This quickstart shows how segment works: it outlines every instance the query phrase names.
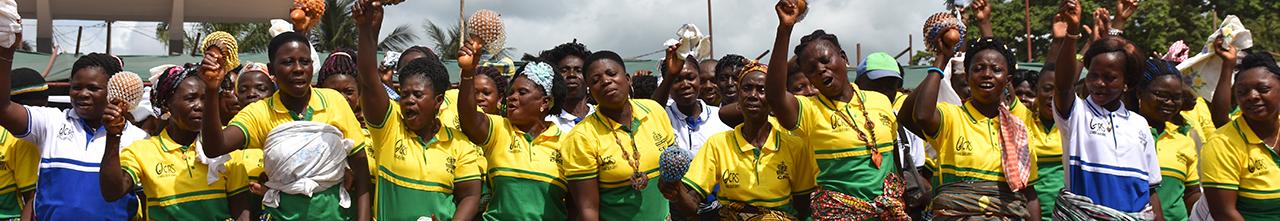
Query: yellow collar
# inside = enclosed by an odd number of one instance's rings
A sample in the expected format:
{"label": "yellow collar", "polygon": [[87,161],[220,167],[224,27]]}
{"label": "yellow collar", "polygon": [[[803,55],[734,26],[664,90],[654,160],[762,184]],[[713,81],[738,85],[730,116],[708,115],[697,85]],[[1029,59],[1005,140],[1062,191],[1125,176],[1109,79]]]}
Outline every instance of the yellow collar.
{"label": "yellow collar", "polygon": [[1263,144],[1262,140],[1257,136],[1250,126],[1246,122],[1243,117],[1239,117],[1232,123],[1243,140],[1248,144]]}
{"label": "yellow collar", "polygon": [[[742,152],[750,151],[758,148],[747,141],[743,134],[743,124],[739,124],[732,132],[735,144]],[[762,146],[766,149],[775,152],[779,150],[779,146],[781,145],[780,134],[775,131],[771,130]],[[780,128],[771,117],[768,123],[775,128]]]}
{"label": "yellow collar", "polygon": [[[315,112],[321,112],[328,106],[324,96],[320,95],[319,90],[315,88],[311,88],[309,92],[309,96],[307,108]],[[268,104],[270,108],[277,113],[283,113],[287,114],[291,112],[284,105],[280,98],[281,96],[285,96],[282,91],[277,90],[271,97]]]}

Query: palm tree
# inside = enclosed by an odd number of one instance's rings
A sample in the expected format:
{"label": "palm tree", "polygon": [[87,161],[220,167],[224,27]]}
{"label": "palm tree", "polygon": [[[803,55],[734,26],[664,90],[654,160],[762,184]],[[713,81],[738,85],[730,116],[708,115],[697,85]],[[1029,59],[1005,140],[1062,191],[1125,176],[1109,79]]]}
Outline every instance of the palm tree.
{"label": "palm tree", "polygon": [[379,40],[378,50],[383,51],[402,51],[414,45],[418,38],[417,34],[412,29],[409,25],[400,25],[394,29],[385,37],[380,42]]}
{"label": "palm tree", "polygon": [[[216,31],[223,31],[231,34],[236,37],[238,43],[239,51],[243,53],[253,53],[265,51],[269,42],[272,37],[268,31],[270,25],[267,23],[199,23],[193,33],[198,33],[199,36],[204,36]],[[184,36],[184,51],[192,51],[191,49],[197,47],[202,39],[198,39],[195,35],[188,34]],[[162,22],[157,26],[156,31],[157,38],[162,39],[168,39],[168,22]],[[168,45],[169,41],[163,41],[164,44]]]}
{"label": "palm tree", "polygon": [[442,58],[456,58],[458,54],[459,45],[460,27],[457,25],[453,25],[447,28],[443,28],[428,19],[424,28],[427,32],[430,38],[435,45],[435,50]]}
{"label": "palm tree", "polygon": [[317,51],[331,51],[335,49],[342,48],[350,49],[355,48],[358,34],[356,25],[351,15],[351,9],[354,4],[355,0],[326,0],[326,13],[321,17],[319,22],[312,28],[309,34]]}
{"label": "palm tree", "polygon": [[[452,25],[446,29],[429,20],[427,20],[423,28],[427,30],[428,35],[434,44],[435,51],[443,58],[448,59],[457,58],[459,47],[460,26],[456,24]],[[513,47],[505,47],[492,54],[491,53],[489,59],[496,60],[506,57],[510,57],[511,53],[517,50]]]}

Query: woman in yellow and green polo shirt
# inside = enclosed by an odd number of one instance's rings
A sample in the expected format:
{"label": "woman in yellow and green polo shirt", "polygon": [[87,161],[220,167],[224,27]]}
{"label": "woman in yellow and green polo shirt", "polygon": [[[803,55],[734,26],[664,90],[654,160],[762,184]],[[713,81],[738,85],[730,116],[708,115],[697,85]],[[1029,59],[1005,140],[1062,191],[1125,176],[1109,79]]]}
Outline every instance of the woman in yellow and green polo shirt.
{"label": "woman in yellow and green polo shirt", "polygon": [[40,158],[39,150],[32,144],[14,136],[5,129],[0,129],[0,162],[4,162],[6,168],[0,169],[0,185],[5,187],[0,189],[0,219],[18,218],[34,193]]}
{"label": "woman in yellow and green polo shirt", "polygon": [[1037,79],[1030,80],[1037,97],[1036,101],[1029,106],[1035,108],[1024,116],[1019,116],[1027,128],[1028,147],[1035,155],[1038,179],[1032,181],[1040,206],[1041,220],[1048,221],[1052,220],[1052,211],[1059,192],[1064,186],[1064,177],[1062,153],[1062,141],[1059,129],[1054,125],[1052,104],[1054,97],[1054,89],[1056,89],[1054,64],[1049,63],[1044,65]]}
{"label": "woman in yellow and green polo shirt", "polygon": [[1155,146],[1163,180],[1156,190],[1160,196],[1161,209],[1166,220],[1175,221],[1187,220],[1189,211],[1201,196],[1198,166],[1197,142],[1192,136],[1193,125],[1188,122],[1178,126],[1172,120],[1178,116],[1184,101],[1185,88],[1180,73],[1171,63],[1157,59],[1148,59],[1145,77],[1139,80],[1135,94],[1138,100],[1138,111],[1151,126],[1151,132],[1156,141]]}
{"label": "woman in yellow and green polo shirt", "polygon": [[[1013,219],[1040,220],[1040,207],[1034,186],[1029,182],[1037,179],[1036,160],[1025,140],[1027,131],[1022,119],[1012,113],[1002,102],[1002,95],[1013,69],[1014,57],[1001,41],[989,38],[982,38],[970,44],[965,61],[967,83],[971,88],[971,96],[963,106],[936,102],[942,75],[941,71],[934,67],[907,100],[908,106],[904,106],[899,119],[906,127],[921,133],[938,153],[936,172],[933,176],[934,195],[929,211],[935,218],[946,220],[955,219]],[[947,55],[940,55],[939,60],[948,60]]]}
{"label": "woman in yellow and green polo shirt", "polygon": [[[474,142],[482,147],[487,163],[487,184],[491,189],[492,198],[482,216],[486,220],[564,220],[568,218],[565,205],[567,192],[559,164],[561,131],[551,122],[545,121],[546,116],[559,110],[552,101],[555,94],[563,95],[565,89],[553,86],[555,82],[560,81],[549,64],[533,60],[519,69],[511,84],[511,89],[505,97],[507,106],[505,116],[487,114],[481,111],[476,99],[459,99],[458,114],[462,131]],[[476,60],[472,49],[478,49],[478,44],[462,49],[459,65],[462,71],[459,92],[461,98],[477,97],[481,90],[477,76],[485,76],[476,73]]]}
{"label": "woman in yellow and green polo shirt", "polygon": [[[836,36],[817,29],[814,33],[803,37],[795,49],[797,64],[804,75],[819,90],[819,95],[806,97],[792,95],[787,89],[788,65],[773,65],[768,67],[766,94],[772,114],[783,128],[801,137],[813,149],[819,170],[816,180],[818,187],[814,195],[813,215],[817,218],[836,219],[879,217],[909,218],[900,206],[871,204],[876,208],[855,207],[853,202],[892,202],[901,196],[901,179],[887,179],[895,170],[893,139],[896,125],[890,99],[879,93],[859,90],[850,83],[846,74],[848,58],[840,46]],[[787,1],[781,1],[775,6],[780,21],[769,64],[786,64],[791,33],[794,26],[806,8]]]}
{"label": "woman in yellow and green polo shirt", "polygon": [[[294,121],[310,121],[328,124],[340,130],[344,136],[355,143],[346,160],[348,165],[367,165],[367,159],[363,149],[367,146],[367,139],[362,135],[360,125],[345,99],[336,91],[329,89],[311,88],[311,81],[313,73],[309,42],[303,34],[288,32],[275,36],[268,45],[269,69],[273,74],[279,90],[272,96],[244,107],[224,129],[218,121],[208,120],[202,122],[202,148],[207,156],[219,156],[243,148],[263,149],[268,133],[278,125]],[[278,207],[267,207],[267,213],[271,218],[279,220],[344,220],[352,217],[357,220],[369,220],[369,182],[354,182],[350,191],[352,204],[348,207],[342,206],[341,185],[335,185],[310,195],[280,193]],[[200,71],[207,87],[202,102],[208,107],[221,103],[221,97],[217,95],[217,84],[222,78],[218,71]],[[217,50],[210,50],[200,69],[223,69],[219,63],[220,57]],[[220,111],[216,108],[205,108],[202,115],[203,119],[218,119]],[[351,170],[355,180],[368,180],[368,170]],[[333,162],[315,162],[320,163],[337,163]],[[268,171],[274,168],[263,168]]]}
{"label": "woman in yellow and green polo shirt", "polygon": [[192,148],[196,143],[202,119],[200,115],[202,110],[207,110],[199,100],[205,94],[204,84],[194,71],[186,71],[179,67],[173,67],[163,72],[154,84],[151,99],[161,117],[170,119],[161,134],[136,142],[120,151],[118,138],[124,126],[122,101],[114,102],[104,114],[104,119],[108,124],[108,144],[103,156],[100,183],[104,199],[116,200],[136,186],[141,186],[148,197],[146,219],[151,220],[226,220],[231,218],[232,211],[228,208],[247,209],[245,202],[228,202],[228,195],[234,189],[226,184],[225,174],[214,175],[219,179],[209,181],[209,165],[201,162],[196,150]]}
{"label": "woman in yellow and green polo shirt", "polygon": [[[440,120],[438,112],[442,97],[449,84],[447,72],[440,59],[432,54],[403,63],[398,73],[401,84],[399,89],[400,99],[392,103],[377,75],[361,74],[357,77],[364,114],[374,142],[372,147],[378,161],[377,188],[374,206],[376,217],[381,220],[412,220],[428,217],[438,220],[472,220],[479,211],[482,169],[477,163],[485,159],[477,152],[478,148],[460,131],[445,126]],[[355,12],[360,36],[358,44],[357,66],[361,73],[376,73],[377,24],[381,22],[381,8],[370,4],[375,1],[360,1]]]}
{"label": "woman in yellow and green polo shirt", "polygon": [[562,167],[572,197],[573,213],[580,214],[580,220],[665,220],[669,214],[669,206],[657,187],[658,159],[662,150],[674,144],[674,131],[662,106],[651,100],[630,100],[630,77],[620,56],[610,51],[599,51],[587,56],[585,64],[586,80],[590,93],[598,103],[597,111],[589,115],[564,136],[561,143]]}
{"label": "woman in yellow and green polo shirt", "polygon": [[772,118],[768,116],[769,110],[764,93],[766,67],[758,63],[749,63],[739,76],[737,104],[744,116],[745,122],[731,131],[721,132],[710,137],[694,158],[683,180],[683,185],[675,182],[662,184],[664,195],[676,205],[677,210],[691,217],[696,217],[698,203],[719,184],[718,200],[724,207],[719,210],[721,220],[748,220],[767,219],[800,220],[809,215],[809,195],[816,187],[815,178],[817,171],[812,152],[798,136],[791,135]]}
{"label": "woman in yellow and green polo shirt", "polygon": [[1276,120],[1280,115],[1280,90],[1274,90],[1280,87],[1280,68],[1269,54],[1264,52],[1251,54],[1238,66],[1240,71],[1235,77],[1233,95],[1242,110],[1242,115],[1216,131],[1206,143],[1201,158],[1204,191],[1211,214],[1215,220],[1273,220],[1280,215],[1280,157],[1277,153],[1280,142],[1280,123]]}

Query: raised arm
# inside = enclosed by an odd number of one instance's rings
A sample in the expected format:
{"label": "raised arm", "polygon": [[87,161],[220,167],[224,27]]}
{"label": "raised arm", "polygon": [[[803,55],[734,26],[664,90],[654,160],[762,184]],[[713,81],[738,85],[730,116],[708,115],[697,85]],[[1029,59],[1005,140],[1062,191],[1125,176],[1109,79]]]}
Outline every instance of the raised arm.
{"label": "raised arm", "polygon": [[0,92],[0,108],[0,125],[13,134],[28,134],[29,115],[25,107],[10,100],[11,96],[9,92],[12,91],[11,84],[11,73],[14,54],[16,46],[22,42],[20,32],[16,37],[15,45],[5,48],[0,46]]}
{"label": "raised arm", "polygon": [[[941,123],[941,115],[937,110],[937,100],[943,74],[941,70],[936,68],[930,68],[925,78],[905,100],[905,104],[898,113],[911,113],[909,114],[898,114],[898,120],[903,126],[913,131],[923,131],[926,136],[931,137],[936,136]],[[939,59],[946,59],[945,56],[939,56]]]}
{"label": "raised arm", "polygon": [[382,8],[379,1],[373,0],[359,0],[352,10],[352,14],[356,21],[359,31],[357,50],[357,66],[359,74],[357,75],[358,88],[361,92],[360,104],[363,108],[362,114],[369,125],[383,125],[386,119],[387,109],[391,102],[388,94],[384,89],[377,66],[378,62],[376,57],[377,49],[378,30],[382,21]]}
{"label": "raised arm", "polygon": [[1238,57],[1237,53],[1238,49],[1233,45],[1225,43],[1221,37],[1214,41],[1213,47],[1216,55],[1223,60],[1221,70],[1209,107],[1211,118],[1215,127],[1220,127],[1226,124],[1231,120],[1229,116],[1232,105],[1234,103],[1231,90],[1231,81]]}
{"label": "raised arm", "polygon": [[971,6],[974,7],[975,12],[975,16],[978,20],[979,24],[978,25],[981,32],[983,38],[993,38],[994,36],[991,20],[991,13],[992,9],[990,4],[988,4],[987,0],[975,0]]}
{"label": "raised arm", "polygon": [[678,77],[683,68],[686,61],[676,53],[676,49],[681,45],[676,43],[676,45],[668,46],[666,50],[666,56],[663,61],[662,76],[661,82],[652,94],[651,98],[659,103],[666,106],[670,93],[675,81],[679,81]]}
{"label": "raised arm", "polygon": [[477,105],[474,79],[476,66],[479,58],[479,50],[482,46],[471,38],[467,38],[469,39],[461,50],[459,50],[458,64],[461,70],[458,99],[458,115],[462,130],[472,142],[479,143],[487,142],[489,135],[490,122],[485,113],[478,111]]}
{"label": "raised arm", "polygon": [[733,128],[741,124],[745,121],[745,117],[736,102],[730,104],[721,106],[718,114],[721,119],[723,123],[731,128]]}
{"label": "raised arm", "polygon": [[[1111,29],[1117,30],[1123,32],[1123,31],[1127,25],[1128,20],[1135,14],[1138,8],[1139,4],[1138,0],[1116,0],[1116,13],[1115,17],[1111,20],[1108,26]],[[1097,31],[1106,31],[1102,33],[1109,33],[1111,30],[1094,30]]]}
{"label": "raised arm", "polygon": [[1077,51],[1075,47],[1076,41],[1080,36],[1080,21],[1081,9],[1079,4],[1079,0],[1066,0],[1060,7],[1059,13],[1055,16],[1053,26],[1053,34],[1054,42],[1062,42],[1057,56],[1055,74],[1055,84],[1060,86],[1055,89],[1054,104],[1054,108],[1060,116],[1065,118],[1070,116],[1070,112],[1074,101],[1077,97],[1070,85],[1075,85],[1074,83],[1080,73],[1077,69],[1078,64],[1075,58]]}
{"label": "raised arm", "polygon": [[798,19],[806,10],[807,0],[780,0],[775,6],[779,21],[769,64],[775,64],[768,67],[765,86],[766,98],[775,117],[786,129],[793,130],[798,127],[799,117],[799,107],[798,100],[787,90],[788,58],[789,37]]}
{"label": "raised arm", "polygon": [[[938,39],[937,45],[943,45],[943,47],[939,47],[934,60],[934,68],[930,68],[926,73],[925,79],[914,89],[905,100],[905,103],[898,112],[911,114],[898,114],[898,121],[910,131],[917,132],[923,132],[923,135],[934,136],[937,132],[940,125],[941,117],[937,110],[937,99],[941,84],[942,79],[944,74],[941,69],[947,65],[955,54],[954,47],[945,43],[942,39]],[[979,2],[985,5],[985,0],[980,0],[974,3],[978,10],[978,16],[980,20],[984,20],[989,24],[989,6],[982,7],[978,7]]]}
{"label": "raised arm", "polygon": [[126,175],[122,169],[119,157],[120,153],[120,145],[122,133],[126,125],[123,115],[124,111],[120,105],[124,104],[124,100],[111,101],[104,111],[103,121],[106,127],[107,132],[106,141],[106,146],[101,160],[99,182],[102,197],[110,202],[120,198],[125,195],[134,184],[133,180]]}
{"label": "raised arm", "polygon": [[[207,131],[201,137],[202,148],[208,156],[221,156],[244,146],[246,137],[244,136],[243,129],[235,126],[223,127],[219,108],[205,108],[202,113],[201,131]],[[204,107],[217,107],[222,104],[222,98],[220,91],[220,83],[227,72],[223,71],[222,62],[223,57],[219,47],[210,47],[205,50],[205,54],[200,67],[200,75],[206,86],[204,95],[201,100]]]}

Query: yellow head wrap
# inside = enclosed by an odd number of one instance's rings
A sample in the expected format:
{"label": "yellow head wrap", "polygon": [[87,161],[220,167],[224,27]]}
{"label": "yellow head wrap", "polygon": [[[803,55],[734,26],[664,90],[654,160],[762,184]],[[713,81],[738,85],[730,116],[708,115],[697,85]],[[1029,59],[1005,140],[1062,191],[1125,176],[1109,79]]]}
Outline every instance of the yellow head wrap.
{"label": "yellow head wrap", "polygon": [[738,74],[738,79],[740,83],[745,76],[749,73],[757,71],[768,74],[767,65],[759,62],[753,59],[743,66],[743,68]]}

